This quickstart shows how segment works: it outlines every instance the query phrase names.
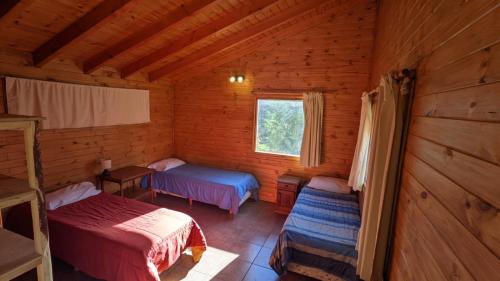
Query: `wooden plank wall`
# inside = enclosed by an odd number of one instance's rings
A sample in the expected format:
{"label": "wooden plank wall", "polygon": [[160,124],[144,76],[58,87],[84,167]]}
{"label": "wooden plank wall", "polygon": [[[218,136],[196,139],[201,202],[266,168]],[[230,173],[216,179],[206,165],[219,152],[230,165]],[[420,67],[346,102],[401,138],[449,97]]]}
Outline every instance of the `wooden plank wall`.
{"label": "wooden plank wall", "polygon": [[462,1],[446,0],[440,1],[382,0],[379,7],[376,39],[371,81],[374,86],[382,73],[404,67],[417,67],[416,97],[412,112],[412,120],[405,158],[403,179],[397,214],[395,243],[389,280],[500,280],[500,179],[500,11],[499,2],[490,0]]}
{"label": "wooden plank wall", "polygon": [[[25,54],[4,51],[0,55],[0,74],[45,80],[53,80],[74,83],[116,87],[150,89],[151,123],[146,124],[76,129],[50,130],[43,130],[40,137],[45,187],[50,189],[65,185],[70,182],[80,181],[86,179],[94,179],[94,175],[99,172],[100,164],[96,161],[103,157],[111,157],[114,168],[133,164],[142,165],[170,156],[173,152],[173,133],[172,129],[173,111],[173,93],[170,86],[158,83],[152,84],[141,81],[127,80],[120,79],[118,74],[111,71],[104,71],[95,75],[85,75],[74,65],[66,61],[52,63],[43,69],[25,66],[28,59]],[[26,172],[23,140],[21,134],[16,132],[1,132],[0,137],[0,173],[20,178],[26,178]]]}
{"label": "wooden plank wall", "polygon": [[[326,17],[317,18],[318,23],[302,32],[285,38],[277,38],[253,52],[204,74],[178,83],[175,87],[175,152],[178,157],[192,163],[198,163],[219,167],[249,171],[256,175],[261,184],[261,199],[268,201],[275,201],[276,193],[276,178],[283,173],[292,173],[307,177],[320,174],[348,177],[356,142],[359,119],[361,94],[368,86],[375,16],[375,1],[367,1],[363,4],[340,14],[332,12]],[[259,88],[304,89],[303,88],[321,87],[335,90],[325,94],[324,153],[324,164],[317,168],[306,169],[301,166],[298,158],[255,153],[253,149],[255,96],[250,93],[252,89]],[[246,78],[244,85],[228,83],[228,77],[235,74],[244,74]]]}

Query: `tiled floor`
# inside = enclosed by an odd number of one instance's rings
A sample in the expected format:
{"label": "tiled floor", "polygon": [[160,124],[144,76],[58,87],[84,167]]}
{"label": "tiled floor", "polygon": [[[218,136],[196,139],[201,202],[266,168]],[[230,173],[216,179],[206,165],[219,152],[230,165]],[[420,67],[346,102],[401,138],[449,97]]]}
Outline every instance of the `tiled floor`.
{"label": "tiled floor", "polygon": [[[304,276],[288,273],[280,279],[268,265],[269,257],[285,219],[285,216],[273,213],[274,205],[266,202],[256,202],[249,200],[241,207],[239,213],[231,219],[227,212],[212,206],[196,202],[190,208],[185,200],[168,196],[159,195],[156,200],[156,204],[191,215],[199,224],[204,232],[209,247],[199,263],[194,263],[189,253],[185,253],[171,268],[161,274],[161,281],[177,281],[181,280],[198,281],[208,280],[219,281],[238,281],[313,280]],[[72,267],[58,260],[54,260],[54,281],[64,280],[87,281],[96,280],[82,273],[74,271]]]}

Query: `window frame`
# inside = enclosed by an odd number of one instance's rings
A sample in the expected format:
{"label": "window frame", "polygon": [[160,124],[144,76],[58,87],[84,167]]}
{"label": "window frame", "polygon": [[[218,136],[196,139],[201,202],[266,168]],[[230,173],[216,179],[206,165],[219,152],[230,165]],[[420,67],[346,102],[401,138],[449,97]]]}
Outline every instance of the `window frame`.
{"label": "window frame", "polygon": [[260,155],[270,156],[282,158],[294,159],[298,161],[300,159],[300,155],[284,154],[281,153],[267,152],[256,151],[257,139],[257,132],[258,128],[257,124],[258,118],[258,101],[261,100],[291,100],[291,101],[295,100],[299,100],[303,102],[303,98],[301,94],[266,94],[265,93],[261,94],[255,95],[254,102],[254,113],[253,126],[252,149],[253,153]]}

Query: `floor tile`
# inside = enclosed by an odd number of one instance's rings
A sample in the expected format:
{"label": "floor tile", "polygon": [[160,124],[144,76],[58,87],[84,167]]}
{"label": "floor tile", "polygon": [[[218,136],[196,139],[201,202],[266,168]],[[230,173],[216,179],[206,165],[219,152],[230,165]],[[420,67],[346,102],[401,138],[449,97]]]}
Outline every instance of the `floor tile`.
{"label": "floor tile", "polygon": [[233,262],[237,259],[237,255],[229,253],[225,251],[209,247],[209,248],[203,255],[200,261],[197,263],[192,262],[192,260],[185,260],[187,261],[181,265],[186,267],[209,276],[214,276],[223,270]]}
{"label": "floor tile", "polygon": [[261,266],[266,268],[271,269],[271,268],[269,265],[269,261],[272,251],[272,249],[266,248],[263,247],[255,259],[253,263],[253,264]]}
{"label": "floor tile", "polygon": [[241,241],[240,241],[232,243],[230,250],[230,251],[238,255],[238,258],[244,260],[244,261],[253,262],[261,249],[261,246],[256,245],[254,244]]}
{"label": "floor tile", "polygon": [[247,242],[261,246],[263,246],[266,240],[270,233],[249,230],[246,232],[241,233],[238,239]]}
{"label": "floor tile", "polygon": [[279,280],[279,276],[272,270],[256,265],[252,265],[247,273],[244,278],[243,281],[275,281]]}
{"label": "floor tile", "polygon": [[266,240],[266,241],[263,246],[266,248],[273,249],[274,249],[275,246],[277,242],[279,235],[275,233],[271,233]]}
{"label": "floor tile", "polygon": [[212,280],[227,281],[231,281],[242,280],[251,266],[251,263],[240,259],[235,259],[237,260],[234,260],[219,272],[213,276]]}
{"label": "floor tile", "polygon": [[160,280],[163,281],[207,281],[211,279],[211,277],[202,273],[198,272],[182,266],[178,265],[179,266],[175,266],[167,271],[163,272],[160,276]]}

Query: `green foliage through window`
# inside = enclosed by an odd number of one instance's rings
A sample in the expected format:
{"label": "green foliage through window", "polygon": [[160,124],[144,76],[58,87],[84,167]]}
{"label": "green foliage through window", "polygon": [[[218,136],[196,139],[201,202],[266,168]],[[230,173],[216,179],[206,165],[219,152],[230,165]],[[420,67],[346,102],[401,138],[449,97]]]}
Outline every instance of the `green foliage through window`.
{"label": "green foliage through window", "polygon": [[304,126],[304,121],[303,104],[302,100],[287,100],[257,99],[257,121],[256,144],[256,151],[261,152],[299,156],[300,152]]}

